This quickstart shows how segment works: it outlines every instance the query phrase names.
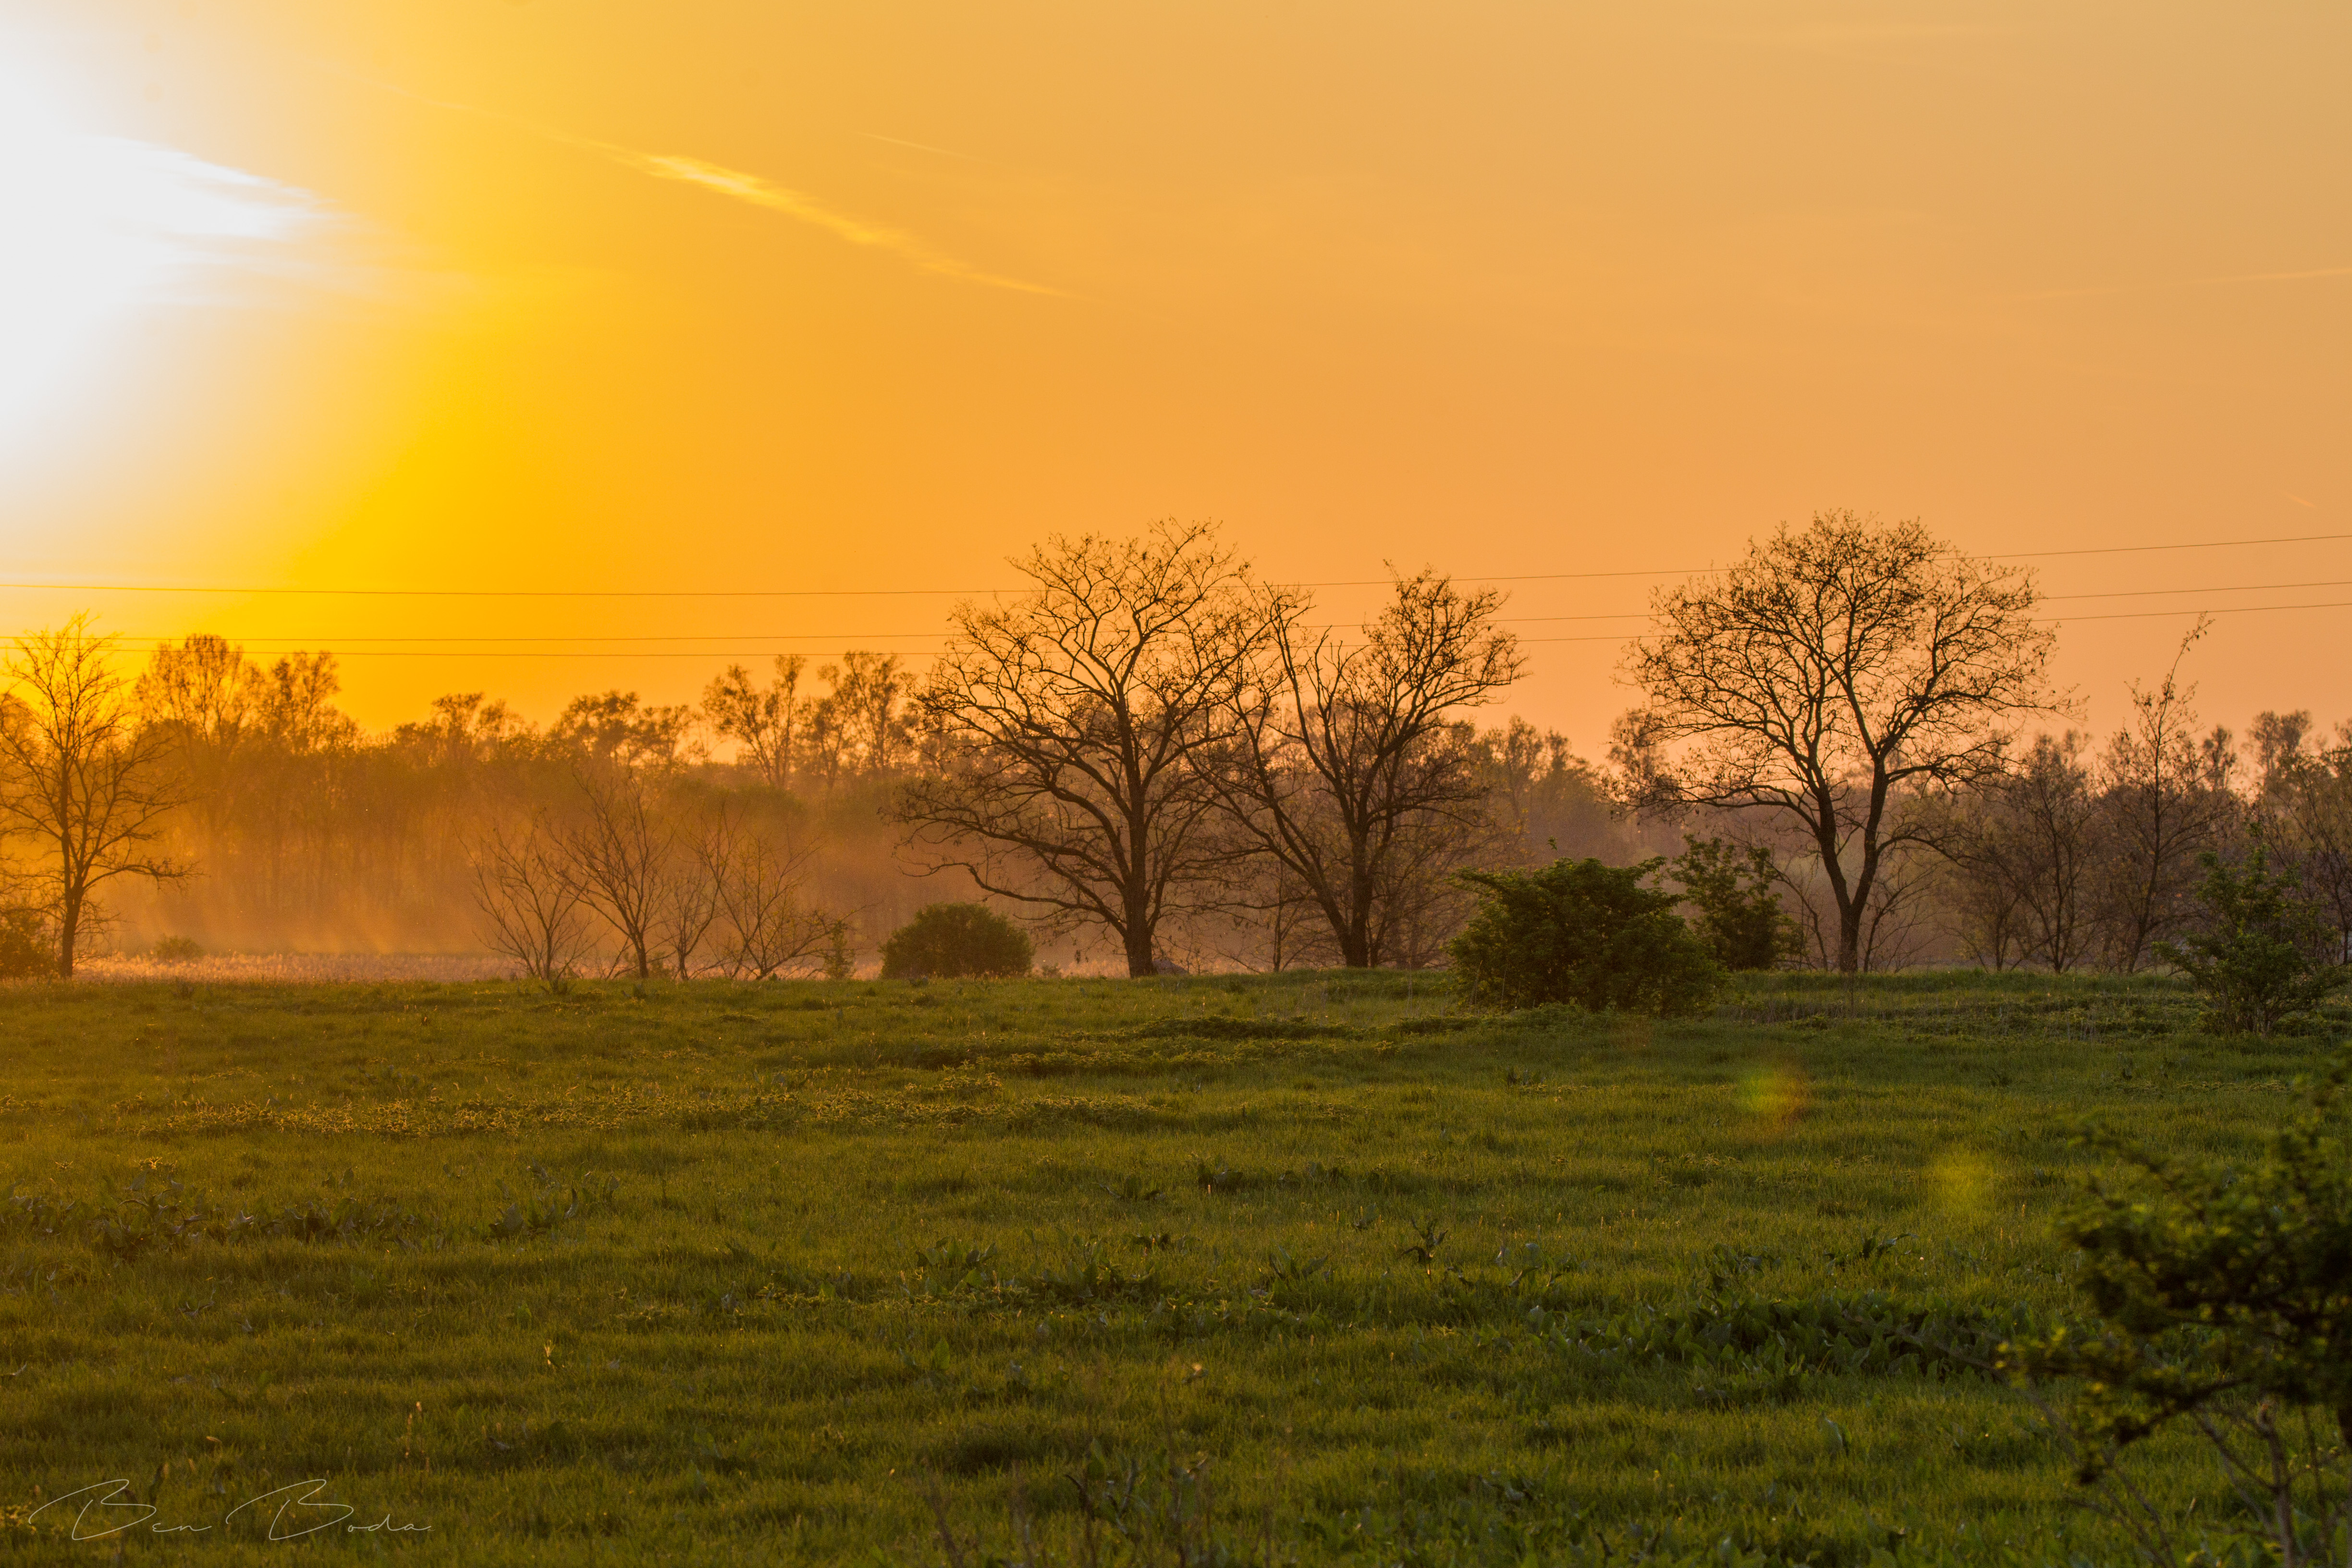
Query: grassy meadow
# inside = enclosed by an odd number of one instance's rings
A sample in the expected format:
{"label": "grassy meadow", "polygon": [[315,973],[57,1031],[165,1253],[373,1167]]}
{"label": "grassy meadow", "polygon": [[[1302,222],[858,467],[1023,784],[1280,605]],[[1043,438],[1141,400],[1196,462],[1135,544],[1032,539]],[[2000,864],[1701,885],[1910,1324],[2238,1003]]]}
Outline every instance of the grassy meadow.
{"label": "grassy meadow", "polygon": [[[2182,1152],[2247,1150],[2290,1106],[2318,1036],[2244,1045],[2196,1034],[2188,994],[2164,981],[1935,974],[1873,979],[1852,992],[1820,975],[1749,977],[1710,1019],[1657,1024],[1559,1013],[1466,1016],[1439,977],[1312,973],[1141,981],[593,985],[553,998],[517,984],[33,985],[0,993],[0,1555],[33,1560],[278,1561],[289,1551],[481,1563],[1347,1562],[1632,1562],[2120,1561],[2123,1548],[2076,1506],[2063,1451],[2020,1396],[1890,1331],[2067,1309],[2071,1264],[2049,1226],[2089,1158],[2070,1138],[2092,1116]],[[2222,1491],[2197,1449],[2162,1446],[2141,1473],[2158,1495],[2214,1510]]]}

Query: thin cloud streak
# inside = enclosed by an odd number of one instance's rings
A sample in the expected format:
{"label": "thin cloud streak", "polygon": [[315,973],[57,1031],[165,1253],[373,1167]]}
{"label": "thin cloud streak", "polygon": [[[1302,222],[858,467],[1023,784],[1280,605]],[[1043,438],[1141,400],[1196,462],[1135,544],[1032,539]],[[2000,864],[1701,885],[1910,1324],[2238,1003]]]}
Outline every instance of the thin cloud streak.
{"label": "thin cloud streak", "polygon": [[806,194],[775,184],[763,177],[684,155],[646,153],[606,143],[567,137],[574,144],[594,150],[624,166],[657,178],[674,180],[782,214],[824,230],[850,244],[885,250],[922,269],[984,286],[1048,296],[1062,296],[1065,291],[982,270],[933,249],[910,234],[832,210]]}
{"label": "thin cloud streak", "polygon": [[885,251],[921,269],[978,285],[1044,296],[1069,298],[1067,291],[986,271],[938,250],[906,231],[838,212],[810,195],[774,184],[762,176],[683,154],[656,154],[562,131],[512,114],[462,102],[432,98],[387,82],[371,79],[369,85],[438,108],[498,121],[552,142],[592,152],[621,166],[655,178],[675,181],[779,213],[824,230],[846,243]]}

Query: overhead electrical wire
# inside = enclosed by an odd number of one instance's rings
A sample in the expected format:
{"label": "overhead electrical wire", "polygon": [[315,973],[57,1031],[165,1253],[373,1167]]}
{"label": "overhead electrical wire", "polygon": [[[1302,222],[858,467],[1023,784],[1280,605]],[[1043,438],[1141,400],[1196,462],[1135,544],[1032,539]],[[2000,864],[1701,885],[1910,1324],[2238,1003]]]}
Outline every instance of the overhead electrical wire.
{"label": "overhead electrical wire", "polygon": [[[370,636],[352,635],[300,637],[280,633],[259,640],[287,647],[270,651],[295,651],[329,644],[498,644],[583,642],[635,644],[725,641],[767,642],[841,640],[845,643],[940,636],[937,628],[892,632],[606,634]],[[2251,592],[2352,586],[2352,578],[2234,585],[2111,591],[2038,596],[2041,603],[2215,593]],[[2205,613],[2226,614],[2249,610],[2337,607],[2334,603],[2309,605],[2218,606],[2046,618],[2077,620]],[[1526,625],[1651,618],[1649,611],[1497,618],[1496,625]],[[173,641],[173,635],[119,633],[122,641]],[[1365,623],[1331,623],[1308,626],[1309,630],[1361,629]],[[1523,641],[1584,640],[1522,637]]]}
{"label": "overhead electrical wire", "polygon": [[[577,650],[446,648],[393,648],[339,647],[331,649],[338,658],[628,658],[758,659],[778,653],[773,647],[752,651],[629,649]],[[2040,617],[2034,618],[2053,625],[2084,621],[2210,616],[2352,607],[2352,600],[2304,604],[2242,606],[2213,606]],[[1621,644],[1633,639],[1639,633],[1553,637],[1521,637],[1518,641],[1528,644],[1605,642]],[[310,651],[316,644],[269,647],[241,641],[237,646],[247,654],[264,655]],[[937,657],[938,649],[880,650],[914,658]],[[624,639],[583,637],[544,640],[590,641]],[[442,640],[455,642],[492,640],[453,637]],[[133,641],[167,639],[125,638]]]}
{"label": "overhead electrical wire", "polygon": [[[617,647],[589,649],[510,648],[517,643],[671,643],[706,641],[812,642],[839,639],[843,644],[938,637],[938,630],[891,632],[347,637],[302,639],[278,636],[240,645],[250,654],[289,653],[332,646],[344,658],[763,658],[779,651],[772,647],[750,653]],[[843,597],[1002,594],[1017,589],[630,590],[526,590],[241,587],[6,582],[0,589],[55,591],[341,596],[493,598],[752,598],[798,596]],[[2005,554],[1994,559],[2017,560],[2352,540],[2352,532],[2135,546],[2093,547]],[[2040,596],[2042,603],[2352,585],[2352,579],[2331,579],[2219,586],[2106,591]],[[2352,600],[2312,604],[2194,607],[2038,617],[2050,622],[2125,619],[2352,607]],[[1459,579],[1465,583],[1532,582],[1697,574],[1707,568],[1596,573],[1521,574]],[[1500,618],[1504,625],[1527,625],[1650,618],[1646,611]],[[1521,637],[1525,643],[1625,642],[1637,633]],[[1390,578],[1289,584],[1307,587],[1386,586]],[[351,646],[394,644],[500,645],[497,647]],[[168,641],[173,638],[119,634],[128,642]],[[937,649],[899,649],[906,657],[934,657]],[[1309,629],[1339,629],[1350,624],[1337,623]]]}
{"label": "overhead electrical wire", "polygon": [[[972,588],[656,590],[505,589],[247,586],[0,581],[0,590],[145,593],[238,595],[580,599],[941,596],[964,596],[1027,592],[1020,585]],[[1988,559],[2009,560],[2239,547],[2352,540],[2352,532],[2311,535],[1997,553]],[[1701,574],[1710,568],[1649,569],[1583,573],[1497,574],[1458,577],[1465,583],[1538,582]],[[1302,587],[1387,586],[1391,578],[1284,584]]]}

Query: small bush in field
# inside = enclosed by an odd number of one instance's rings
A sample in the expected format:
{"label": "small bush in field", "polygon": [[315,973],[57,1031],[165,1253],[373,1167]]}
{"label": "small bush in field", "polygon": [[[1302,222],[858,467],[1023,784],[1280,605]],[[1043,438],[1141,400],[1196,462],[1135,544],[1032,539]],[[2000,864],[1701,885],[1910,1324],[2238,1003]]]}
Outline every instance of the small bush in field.
{"label": "small bush in field", "polygon": [[151,949],[151,957],[157,962],[171,963],[183,963],[194,961],[204,955],[204,949],[193,939],[180,935],[171,935],[158,940]]}
{"label": "small bush in field", "polygon": [[1709,1005],[1727,978],[1707,946],[1675,912],[1676,895],[1644,885],[1664,862],[1657,858],[1619,868],[1591,858],[1561,861],[1529,872],[1465,872],[1462,880],[1484,893],[1480,907],[1449,949],[1469,1000],[1485,1005],[1520,1009],[1552,1003],[1661,1015],[1695,1014]]}
{"label": "small bush in field", "polygon": [[882,978],[1021,977],[1030,972],[1034,949],[1030,938],[1009,920],[977,903],[952,902],[929,905],[887,940],[883,947]]}
{"label": "small bush in field", "polygon": [[1719,838],[1702,840],[1685,835],[1685,851],[1672,861],[1670,869],[1696,914],[1696,929],[1709,943],[1718,963],[1730,971],[1772,970],[1802,952],[1801,935],[1795,921],[1784,910],[1774,887],[1776,877],[1769,851],[1760,847],[1741,847]]}
{"label": "small bush in field", "polygon": [[57,972],[57,948],[47,922],[37,910],[21,908],[0,910],[0,978],[26,978],[54,975]]}
{"label": "small bush in field", "polygon": [[2313,953],[2326,942],[2316,918],[2300,898],[2295,873],[2270,871],[2265,846],[2257,834],[2243,866],[2232,867],[2210,851],[2199,857],[2204,874],[2198,895],[2207,910],[2206,929],[2179,943],[2158,943],[2157,956],[2180,969],[2210,1003],[2205,1023],[2218,1032],[2269,1035],[2279,1024],[2315,1006],[2346,980],[2343,967],[2318,962]]}

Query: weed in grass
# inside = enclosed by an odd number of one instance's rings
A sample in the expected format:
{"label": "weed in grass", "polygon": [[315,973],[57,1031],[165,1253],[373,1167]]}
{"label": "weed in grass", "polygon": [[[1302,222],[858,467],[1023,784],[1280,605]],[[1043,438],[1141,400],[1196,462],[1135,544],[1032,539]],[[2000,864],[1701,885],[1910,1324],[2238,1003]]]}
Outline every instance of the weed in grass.
{"label": "weed in grass", "polygon": [[1401,1258],[1410,1258],[1420,1267],[1425,1269],[1434,1266],[1440,1247],[1452,1233],[1444,1227],[1437,1216],[1430,1216],[1408,1223],[1416,1239],[1400,1247],[1397,1254]]}
{"label": "weed in grass", "polygon": [[1164,1196],[1163,1190],[1156,1186],[1147,1186],[1142,1177],[1129,1173],[1112,1183],[1102,1184],[1102,1190],[1122,1203],[1133,1204],[1155,1201]]}

